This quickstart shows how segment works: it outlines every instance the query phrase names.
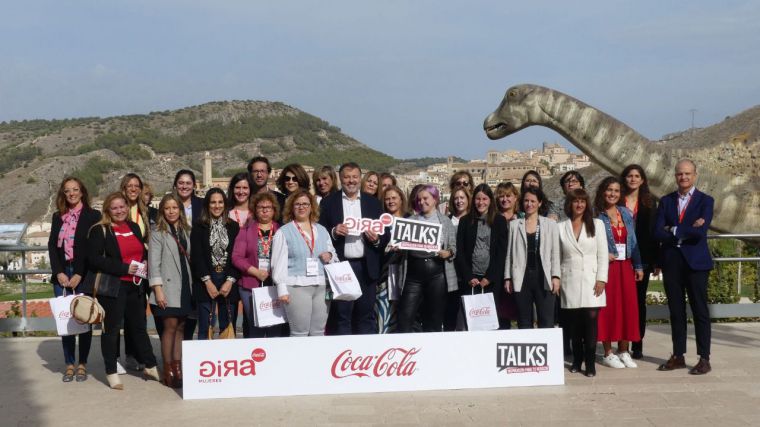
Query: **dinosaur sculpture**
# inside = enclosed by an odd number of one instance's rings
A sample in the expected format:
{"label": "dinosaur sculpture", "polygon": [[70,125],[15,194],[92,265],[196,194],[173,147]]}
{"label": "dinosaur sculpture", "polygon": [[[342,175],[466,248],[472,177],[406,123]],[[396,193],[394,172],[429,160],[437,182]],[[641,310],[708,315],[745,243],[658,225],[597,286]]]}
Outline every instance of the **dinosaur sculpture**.
{"label": "dinosaur sculpture", "polygon": [[[627,164],[636,163],[642,165],[648,175],[650,190],[659,198],[675,189],[674,166],[683,152],[673,152],[666,144],[655,144],[622,122],[566,94],[541,86],[525,84],[514,86],[508,89],[499,107],[484,120],[484,129],[488,138],[494,140],[502,138],[530,126],[539,125],[555,130],[606,170],[618,176]],[[760,233],[760,176],[732,176],[717,174],[698,166],[697,188],[715,197],[714,217],[711,228],[722,233]]]}

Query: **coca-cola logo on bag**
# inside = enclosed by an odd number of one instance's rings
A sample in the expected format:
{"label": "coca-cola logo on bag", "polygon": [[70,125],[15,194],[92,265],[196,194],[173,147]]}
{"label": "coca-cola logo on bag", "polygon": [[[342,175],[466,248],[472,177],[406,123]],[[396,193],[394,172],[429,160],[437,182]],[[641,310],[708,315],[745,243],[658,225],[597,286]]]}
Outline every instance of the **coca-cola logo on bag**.
{"label": "coca-cola logo on bag", "polygon": [[377,378],[394,376],[399,377],[411,376],[417,370],[414,356],[421,350],[413,347],[408,349],[399,347],[394,347],[386,350],[378,355],[354,355],[351,349],[344,350],[335,359],[332,365],[331,372],[333,377],[339,379],[353,376],[360,377],[366,377],[373,376]]}
{"label": "coca-cola logo on bag", "polygon": [[64,310],[63,310],[59,312],[57,316],[58,319],[68,319],[72,318],[70,311]]}
{"label": "coca-cola logo on bag", "polygon": [[491,312],[490,307],[485,306],[487,307],[474,308],[470,309],[469,314],[470,317],[475,317],[490,316]]}
{"label": "coca-cola logo on bag", "polygon": [[274,299],[270,301],[262,301],[259,305],[260,310],[265,311],[272,310],[276,308],[280,308],[282,306],[282,302],[278,299]]}
{"label": "coca-cola logo on bag", "polygon": [[266,351],[261,348],[256,348],[251,353],[250,358],[238,360],[232,359],[233,360],[202,361],[199,365],[199,383],[221,383],[226,377],[239,377],[252,376],[256,375],[255,364],[261,362],[266,359]]}
{"label": "coca-cola logo on bag", "polygon": [[340,283],[350,283],[352,280],[352,276],[349,274],[341,274],[343,275],[339,275],[334,278],[335,282]]}

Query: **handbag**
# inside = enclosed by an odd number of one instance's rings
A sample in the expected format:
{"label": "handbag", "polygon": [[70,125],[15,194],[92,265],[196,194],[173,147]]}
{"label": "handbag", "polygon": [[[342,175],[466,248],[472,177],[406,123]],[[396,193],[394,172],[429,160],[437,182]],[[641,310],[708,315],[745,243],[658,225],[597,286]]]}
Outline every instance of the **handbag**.
{"label": "handbag", "polygon": [[360,283],[357,278],[348,261],[344,261],[335,263],[327,264],[324,267],[327,274],[332,291],[333,291],[333,300],[352,301],[357,300],[362,294]]}
{"label": "handbag", "polygon": [[66,336],[89,332],[90,328],[89,324],[78,322],[71,314],[71,302],[77,296],[73,292],[66,296],[66,288],[63,288],[63,295],[49,300],[52,313],[56,323],[57,332],[59,336]]}
{"label": "handbag", "polygon": [[105,316],[105,310],[99,303],[97,300],[97,292],[102,275],[99,271],[95,276],[93,287],[93,296],[81,295],[76,296],[71,302],[70,307],[70,312],[76,321],[83,324],[102,324]]}
{"label": "handbag", "polygon": [[287,317],[284,305],[278,298],[276,287],[273,286],[257,287],[252,290],[252,299],[254,318],[254,325],[257,327],[265,327],[287,323]]}
{"label": "handbag", "polygon": [[235,328],[232,321],[231,310],[229,299],[225,298],[226,307],[229,321],[228,326],[224,330],[219,333],[219,339],[236,339],[236,333]]}
{"label": "handbag", "polygon": [[468,330],[472,331],[495,330],[499,328],[498,320],[493,293],[484,293],[481,286],[481,294],[475,294],[473,287],[471,295],[464,295],[461,297]]}

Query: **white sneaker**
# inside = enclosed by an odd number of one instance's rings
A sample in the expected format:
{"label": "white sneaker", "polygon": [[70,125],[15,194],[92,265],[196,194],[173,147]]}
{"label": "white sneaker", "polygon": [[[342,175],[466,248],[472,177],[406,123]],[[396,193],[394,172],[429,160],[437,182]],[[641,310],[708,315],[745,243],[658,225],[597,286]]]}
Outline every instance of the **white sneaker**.
{"label": "white sneaker", "polygon": [[603,365],[608,367],[617,369],[621,369],[626,367],[617,355],[613,354],[608,355],[602,358],[602,363]]}
{"label": "white sneaker", "polygon": [[122,365],[118,359],[117,360],[117,374],[120,375],[124,375],[127,373],[125,369]]}
{"label": "white sneaker", "polygon": [[637,365],[633,360],[629,352],[619,352],[618,355],[619,360],[624,364],[626,368],[637,368]]}

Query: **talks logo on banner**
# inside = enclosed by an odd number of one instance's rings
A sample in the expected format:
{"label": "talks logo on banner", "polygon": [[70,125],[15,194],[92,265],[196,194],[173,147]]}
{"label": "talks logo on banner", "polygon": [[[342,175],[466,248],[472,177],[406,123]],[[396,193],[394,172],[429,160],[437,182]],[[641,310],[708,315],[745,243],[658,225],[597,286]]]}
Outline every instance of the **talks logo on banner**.
{"label": "talks logo on banner", "polygon": [[396,218],[393,224],[393,228],[391,234],[390,245],[402,250],[411,250],[431,252],[438,252],[441,248],[442,226],[440,223],[434,223],[404,218]]}
{"label": "talks logo on banner", "polygon": [[237,377],[256,376],[255,364],[266,360],[266,353],[264,349],[260,348],[256,348],[251,353],[250,358],[246,358],[239,360],[234,359],[230,360],[204,361],[200,362],[199,369],[200,383],[221,383],[225,379],[231,377]]}
{"label": "talks logo on banner", "polygon": [[409,349],[398,347],[394,347],[386,350],[378,355],[354,355],[351,349],[344,350],[335,359],[332,365],[331,372],[333,377],[339,379],[354,376],[359,378],[373,376],[377,378],[394,376],[399,377],[407,377],[412,375],[417,370],[414,356],[421,350],[413,347]]}
{"label": "talks logo on banner", "polygon": [[503,343],[497,343],[496,347],[497,365],[499,372],[505,371],[508,373],[520,373],[548,371],[547,358],[547,344]]}

